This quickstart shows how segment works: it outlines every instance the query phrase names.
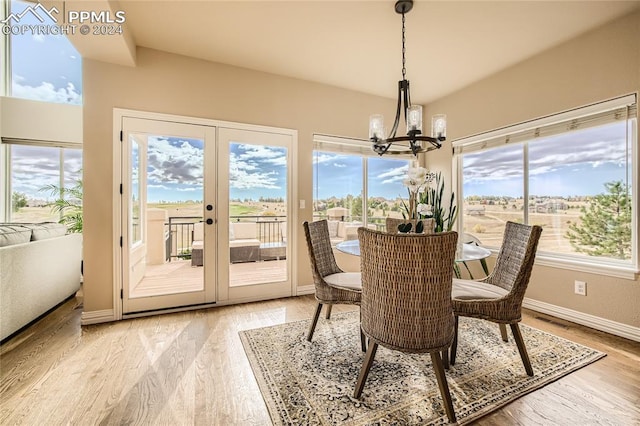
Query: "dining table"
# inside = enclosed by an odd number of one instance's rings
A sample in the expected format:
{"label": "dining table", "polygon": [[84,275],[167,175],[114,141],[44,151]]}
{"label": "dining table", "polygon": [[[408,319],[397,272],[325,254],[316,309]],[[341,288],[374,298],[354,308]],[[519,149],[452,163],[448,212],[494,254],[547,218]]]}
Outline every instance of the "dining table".
{"label": "dining table", "polygon": [[[456,251],[455,260],[456,263],[464,263],[478,260],[482,260],[492,255],[490,250],[475,243],[471,242],[472,243],[459,243]],[[353,240],[346,240],[336,244],[336,249],[343,253],[356,256],[360,256],[360,249],[359,240],[355,239]],[[461,276],[459,268],[456,266],[454,269],[457,279]]]}

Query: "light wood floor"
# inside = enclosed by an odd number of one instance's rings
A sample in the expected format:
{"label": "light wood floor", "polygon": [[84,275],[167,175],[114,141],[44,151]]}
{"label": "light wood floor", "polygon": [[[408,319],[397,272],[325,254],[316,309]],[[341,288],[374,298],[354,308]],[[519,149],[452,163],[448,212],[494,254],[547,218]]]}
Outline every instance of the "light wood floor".
{"label": "light wood floor", "polygon": [[[134,319],[115,323],[80,327],[80,300],[71,299],[47,317],[0,347],[0,424],[49,425],[119,425],[123,424],[166,425],[269,425],[270,419],[238,336],[238,331],[308,318],[313,314],[315,302],[311,296],[300,297]],[[536,313],[525,312],[524,323],[606,352],[608,356],[514,402],[475,423],[484,425],[640,425],[640,344]],[[334,312],[353,310],[350,306],[336,306]]]}

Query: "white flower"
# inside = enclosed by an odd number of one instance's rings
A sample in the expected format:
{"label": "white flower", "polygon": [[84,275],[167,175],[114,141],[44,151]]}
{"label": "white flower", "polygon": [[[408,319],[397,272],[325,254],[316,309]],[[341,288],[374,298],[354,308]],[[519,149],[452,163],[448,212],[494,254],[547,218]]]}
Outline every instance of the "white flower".
{"label": "white flower", "polygon": [[425,182],[428,174],[427,169],[423,167],[417,167],[413,168],[409,168],[408,172],[408,176],[412,179],[417,181],[421,183],[421,184]]}
{"label": "white flower", "polygon": [[431,207],[429,204],[419,203],[417,206],[417,213],[421,215],[427,215],[431,214]]}

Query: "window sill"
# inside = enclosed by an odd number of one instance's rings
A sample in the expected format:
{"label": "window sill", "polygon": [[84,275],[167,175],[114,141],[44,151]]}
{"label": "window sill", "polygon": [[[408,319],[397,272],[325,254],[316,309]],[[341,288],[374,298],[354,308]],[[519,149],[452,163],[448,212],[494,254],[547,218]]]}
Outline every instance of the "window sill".
{"label": "window sill", "polygon": [[635,266],[591,261],[584,259],[575,259],[563,258],[549,254],[537,254],[535,262],[536,265],[570,270],[626,279],[629,280],[637,280],[639,272]]}

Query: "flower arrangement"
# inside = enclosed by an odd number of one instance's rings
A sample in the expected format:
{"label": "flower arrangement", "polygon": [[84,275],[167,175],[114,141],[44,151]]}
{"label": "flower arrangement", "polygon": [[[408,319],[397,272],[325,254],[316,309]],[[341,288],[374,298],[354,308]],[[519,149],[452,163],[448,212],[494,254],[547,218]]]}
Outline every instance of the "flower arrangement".
{"label": "flower arrangement", "polygon": [[[452,192],[448,208],[444,207],[442,201],[444,193],[444,180],[441,173],[431,173],[422,167],[410,167],[408,171],[407,176],[402,182],[408,188],[409,197],[408,204],[403,204],[405,211],[402,216],[406,219],[412,219],[433,218],[435,223],[435,232],[452,231],[457,215],[457,207],[455,204],[455,194]],[[436,184],[432,188],[431,184],[432,182]]]}
{"label": "flower arrangement", "polygon": [[402,212],[405,219],[419,219],[425,217],[430,217],[430,205],[426,203],[420,202],[421,196],[426,190],[430,182],[434,179],[435,175],[433,173],[429,173],[425,167],[410,167],[408,170],[407,176],[403,181],[403,183],[407,188],[409,196],[408,204],[403,203],[406,212]]}

